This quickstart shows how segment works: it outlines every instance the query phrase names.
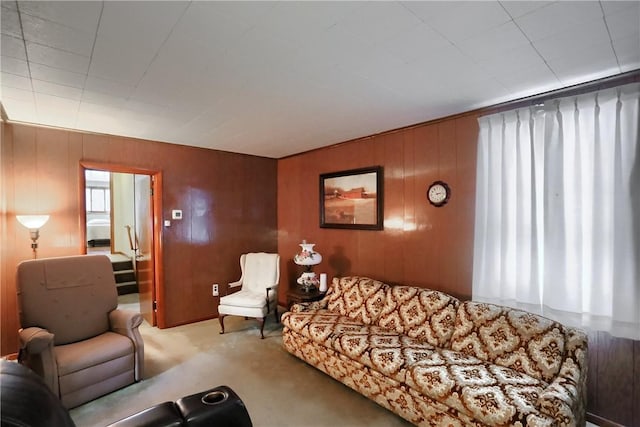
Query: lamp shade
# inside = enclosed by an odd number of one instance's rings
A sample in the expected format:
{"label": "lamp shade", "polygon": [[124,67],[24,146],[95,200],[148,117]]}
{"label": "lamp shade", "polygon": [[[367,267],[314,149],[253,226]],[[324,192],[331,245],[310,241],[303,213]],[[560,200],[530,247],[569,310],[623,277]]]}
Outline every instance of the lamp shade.
{"label": "lamp shade", "polygon": [[294,256],[294,262],[298,265],[310,266],[320,264],[322,257],[319,253],[314,251],[313,248],[315,244],[308,243],[304,240],[299,246],[301,247],[301,251]]}
{"label": "lamp shade", "polygon": [[49,215],[17,215],[16,217],[19,222],[25,227],[29,229],[38,229],[42,227],[49,219]]}

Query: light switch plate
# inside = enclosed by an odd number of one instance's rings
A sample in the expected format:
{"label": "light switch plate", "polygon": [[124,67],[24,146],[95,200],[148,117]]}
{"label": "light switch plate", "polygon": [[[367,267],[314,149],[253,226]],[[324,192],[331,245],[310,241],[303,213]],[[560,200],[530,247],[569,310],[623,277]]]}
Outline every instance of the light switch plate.
{"label": "light switch plate", "polygon": [[172,219],[177,220],[183,219],[182,218],[182,211],[180,210],[172,210]]}

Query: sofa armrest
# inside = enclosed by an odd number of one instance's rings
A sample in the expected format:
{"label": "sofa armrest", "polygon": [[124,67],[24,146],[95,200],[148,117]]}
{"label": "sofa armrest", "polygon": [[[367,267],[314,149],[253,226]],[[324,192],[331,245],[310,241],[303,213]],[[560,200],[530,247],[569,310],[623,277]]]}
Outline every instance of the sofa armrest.
{"label": "sofa armrest", "polygon": [[19,357],[19,361],[30,368],[40,376],[48,387],[58,396],[58,371],[57,364],[53,349],[54,345],[54,335],[44,328],[36,327],[30,327],[19,330],[20,352]]}
{"label": "sofa armrest", "polygon": [[115,309],[109,313],[110,330],[121,335],[126,336],[133,342],[135,354],[135,380],[138,381],[143,378],[144,354],[144,343],[139,331],[139,327],[142,323],[143,319],[140,313],[134,312],[129,310]]}
{"label": "sofa armrest", "polygon": [[294,304],[291,308],[290,312],[300,312],[313,311],[323,309],[327,307],[327,302],[326,298],[319,301],[309,302],[303,302]]}
{"label": "sofa armrest", "polygon": [[585,422],[586,413],[587,373],[587,337],[585,333],[577,329],[567,328],[565,335],[567,338],[565,352],[565,356],[558,375],[542,392],[538,399],[538,405],[542,413],[554,419],[554,426],[582,426]]}

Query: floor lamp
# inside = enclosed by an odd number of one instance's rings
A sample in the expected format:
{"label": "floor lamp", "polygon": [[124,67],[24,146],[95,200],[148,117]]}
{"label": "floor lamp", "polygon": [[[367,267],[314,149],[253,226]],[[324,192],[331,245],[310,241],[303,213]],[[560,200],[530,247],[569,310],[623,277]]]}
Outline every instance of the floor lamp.
{"label": "floor lamp", "polygon": [[37,241],[39,237],[39,229],[49,220],[49,215],[17,215],[16,217],[19,222],[25,227],[29,229],[32,242],[31,245],[33,252],[33,258],[36,259],[37,257],[37,249],[38,245]]}

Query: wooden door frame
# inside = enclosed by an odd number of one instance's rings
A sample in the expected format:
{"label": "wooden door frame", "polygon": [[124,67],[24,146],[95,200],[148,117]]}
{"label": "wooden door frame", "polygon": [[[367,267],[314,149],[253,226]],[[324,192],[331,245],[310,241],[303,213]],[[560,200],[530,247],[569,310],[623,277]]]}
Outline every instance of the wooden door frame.
{"label": "wooden door frame", "polygon": [[[153,246],[154,268],[153,300],[156,302],[156,309],[153,313],[154,325],[162,329],[166,327],[163,294],[164,279],[163,274],[163,261],[162,232],[163,228],[162,219],[162,171],[118,164],[87,161],[80,161],[79,170],[79,181],[80,185],[79,198],[80,212],[86,212],[86,200],[85,191],[86,185],[85,170],[89,169],[102,170],[110,172],[144,175],[150,176],[153,182],[153,193],[152,197],[153,205],[152,213],[153,219]],[[80,215],[80,233],[81,253],[86,254],[86,215]]]}

